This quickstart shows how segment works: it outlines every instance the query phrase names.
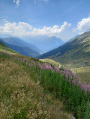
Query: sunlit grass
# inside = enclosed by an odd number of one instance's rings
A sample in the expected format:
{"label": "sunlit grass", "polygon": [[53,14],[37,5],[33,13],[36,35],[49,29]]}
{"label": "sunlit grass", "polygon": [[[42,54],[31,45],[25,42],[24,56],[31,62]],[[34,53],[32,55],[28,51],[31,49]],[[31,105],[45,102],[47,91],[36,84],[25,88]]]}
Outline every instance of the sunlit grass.
{"label": "sunlit grass", "polygon": [[89,67],[85,67],[77,68],[72,68],[72,71],[76,72],[78,76],[79,76],[81,81],[84,83],[89,83],[90,85],[90,65]]}
{"label": "sunlit grass", "polygon": [[71,119],[69,118],[73,116],[70,114],[68,114],[63,111],[63,104],[57,99],[54,96],[44,92],[42,87],[40,86],[40,82],[36,76],[35,75],[33,76],[31,71],[25,66],[24,66],[11,58],[9,57],[3,56],[1,57],[0,58],[0,119],[60,119]]}
{"label": "sunlit grass", "polygon": [[61,64],[60,63],[55,61],[51,59],[39,59],[43,62],[46,62],[51,64],[54,65],[61,67]]}

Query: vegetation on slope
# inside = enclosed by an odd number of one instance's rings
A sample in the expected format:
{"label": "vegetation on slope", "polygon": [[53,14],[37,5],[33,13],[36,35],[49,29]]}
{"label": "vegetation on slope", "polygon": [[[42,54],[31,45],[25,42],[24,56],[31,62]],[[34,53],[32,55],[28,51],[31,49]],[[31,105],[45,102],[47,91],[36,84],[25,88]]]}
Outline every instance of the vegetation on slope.
{"label": "vegetation on slope", "polygon": [[[90,84],[90,67],[88,66],[89,67],[85,67],[73,68],[69,68],[73,71],[71,72],[75,72],[79,78],[83,83]],[[50,63],[52,65],[64,68],[68,69],[68,67],[60,64],[60,63],[55,61],[55,60],[50,59],[46,58],[48,59],[41,59],[39,60],[43,62]]]}
{"label": "vegetation on slope", "polygon": [[[90,106],[90,85],[87,85],[83,84],[79,81],[77,76],[70,71],[65,69],[60,69],[56,66],[53,66],[47,63],[43,63],[35,59],[18,56],[16,56],[9,54],[5,53],[1,53],[0,56],[0,63],[1,67],[0,84],[1,89],[0,92],[0,96],[1,114],[2,118],[17,119],[23,118],[24,119],[30,119],[28,118],[36,119],[40,119],[44,118],[49,119],[61,119],[66,118],[64,119],[72,118],[70,115],[70,117],[66,114],[63,113],[60,109],[61,109],[58,104],[51,99],[52,96],[46,97],[47,93],[50,93],[58,99],[62,100],[64,106],[68,111],[73,113],[74,116],[78,119],[88,119],[90,118],[90,114],[89,110]],[[57,104],[57,107],[54,107],[55,103]],[[41,85],[44,89],[44,90],[39,86]]]}
{"label": "vegetation on slope", "polygon": [[24,62],[26,58],[30,60],[34,60],[36,59],[29,58],[21,55],[17,53],[5,45],[1,42],[0,45],[0,119],[60,119],[69,119],[73,117],[71,114],[67,114],[64,110],[63,104],[51,94],[45,91],[44,90],[40,85],[39,76],[37,78],[37,73],[35,72],[34,74],[34,68],[32,71],[32,68],[28,67],[26,63],[23,64],[20,60],[21,57]]}
{"label": "vegetation on slope", "polygon": [[18,54],[18,53],[10,48],[4,44],[5,43],[0,42],[0,51],[7,52],[13,54]]}
{"label": "vegetation on slope", "polygon": [[47,59],[49,58],[45,59],[40,59],[40,61],[44,62],[49,63],[55,66],[61,67],[61,64],[60,63],[55,61],[51,59]]}
{"label": "vegetation on slope", "polygon": [[90,67],[81,67],[79,68],[72,68],[72,71],[75,72],[76,72],[76,73],[80,78],[80,80],[84,83],[90,84]]}
{"label": "vegetation on slope", "polygon": [[[90,85],[88,84],[84,84],[80,81],[75,73],[74,74],[69,70],[52,65],[48,63],[44,63],[40,61],[37,59],[30,58],[20,55],[4,52],[6,50],[9,48],[2,43],[1,42],[1,47],[0,47],[3,52],[2,52],[0,52],[0,99],[0,117],[6,119],[35,119],[63,119],[69,119],[73,118],[72,115],[63,112],[63,108],[68,110],[68,112],[72,112],[76,119],[89,119],[90,117]],[[62,101],[63,105],[59,102]],[[3,51],[3,47],[4,49],[4,51]]]}
{"label": "vegetation on slope", "polygon": [[[31,68],[24,63],[24,64],[19,61],[20,57],[19,58],[15,56],[18,60],[13,59],[9,54],[2,54],[4,53],[0,54],[0,118],[3,119],[59,119],[59,118],[61,119],[66,118],[64,119],[69,119],[69,116],[71,117],[73,116],[69,114],[69,115],[67,113],[63,112],[63,106],[61,102],[53,96],[47,93],[43,92],[43,88],[41,87],[36,73],[32,71],[32,68]],[[25,60],[25,57],[22,57],[23,60]]]}

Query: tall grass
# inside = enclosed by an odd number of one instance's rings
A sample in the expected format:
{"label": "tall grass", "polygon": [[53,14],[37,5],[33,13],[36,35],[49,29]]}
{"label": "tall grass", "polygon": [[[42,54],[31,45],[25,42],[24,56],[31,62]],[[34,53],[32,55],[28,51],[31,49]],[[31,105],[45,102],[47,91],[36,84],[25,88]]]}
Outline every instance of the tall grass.
{"label": "tall grass", "polygon": [[86,117],[90,115],[89,106],[90,104],[87,102],[90,102],[90,85],[82,84],[81,80],[80,82],[79,80],[75,73],[74,74],[69,70],[61,68],[56,67],[58,66],[53,66],[47,63],[43,63],[41,62],[37,59],[29,59],[17,57],[12,56],[8,54],[4,54],[4,56],[2,52],[1,56],[4,57],[9,58],[10,56],[13,60],[21,65],[23,65],[32,76],[32,77],[36,78],[36,81],[39,80],[41,85],[44,87],[45,91],[47,91],[51,93],[57,97],[58,99],[62,100],[65,107],[69,112],[73,112],[73,116],[74,115],[76,119],[89,119],[89,116],[88,118]]}

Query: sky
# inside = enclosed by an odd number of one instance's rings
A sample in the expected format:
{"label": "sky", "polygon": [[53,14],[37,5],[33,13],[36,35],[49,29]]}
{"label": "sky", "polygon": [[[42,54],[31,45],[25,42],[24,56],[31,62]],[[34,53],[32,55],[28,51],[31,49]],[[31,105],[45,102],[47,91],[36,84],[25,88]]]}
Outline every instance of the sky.
{"label": "sky", "polygon": [[67,41],[69,40],[78,34],[80,34],[87,31],[90,31],[90,0],[0,0],[0,34],[6,35],[4,34],[6,34],[21,38],[25,37],[29,37],[48,36],[54,36],[60,38],[65,41]]}

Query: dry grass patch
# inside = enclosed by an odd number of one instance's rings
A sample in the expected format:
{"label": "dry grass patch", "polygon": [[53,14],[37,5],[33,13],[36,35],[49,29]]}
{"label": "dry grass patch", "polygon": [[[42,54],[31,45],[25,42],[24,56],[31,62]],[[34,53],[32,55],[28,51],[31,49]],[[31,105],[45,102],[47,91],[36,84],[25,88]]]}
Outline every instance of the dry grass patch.
{"label": "dry grass patch", "polygon": [[37,82],[34,82],[34,80],[31,80],[30,74],[25,70],[24,66],[23,66],[19,64],[14,62],[15,61],[5,59],[3,62],[1,59],[0,64],[0,119],[69,119],[69,118],[68,114],[63,112],[63,107],[62,103],[58,100],[57,100],[51,96],[47,94],[45,96],[45,103],[43,100],[43,89],[44,88],[40,87],[38,80]]}

